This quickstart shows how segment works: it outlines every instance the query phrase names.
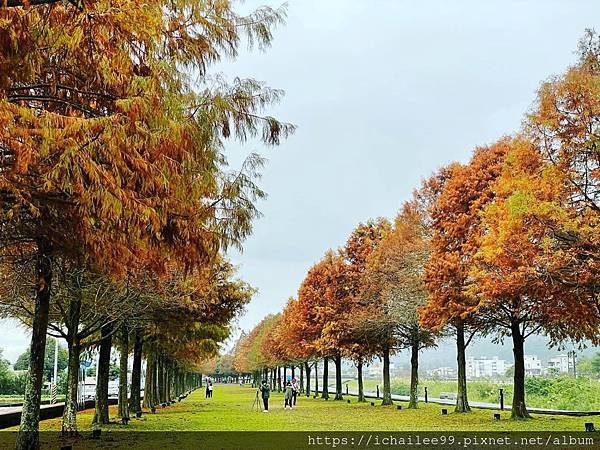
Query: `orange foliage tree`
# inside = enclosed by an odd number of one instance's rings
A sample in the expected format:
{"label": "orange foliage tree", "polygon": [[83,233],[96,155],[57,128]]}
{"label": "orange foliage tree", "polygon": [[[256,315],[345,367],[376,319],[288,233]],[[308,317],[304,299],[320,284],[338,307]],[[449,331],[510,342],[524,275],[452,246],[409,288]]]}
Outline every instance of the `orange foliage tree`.
{"label": "orange foliage tree", "polygon": [[[600,316],[597,312],[597,300],[582,290],[573,290],[569,286],[553,285],[546,276],[548,258],[554,263],[566,255],[547,238],[547,223],[540,222],[535,211],[540,207],[539,200],[547,206],[570,203],[569,198],[560,195],[561,186],[556,177],[546,178],[536,176],[546,171],[538,148],[529,141],[518,138],[512,141],[510,151],[502,174],[495,184],[496,198],[485,209],[482,226],[485,231],[479,239],[480,247],[474,258],[471,271],[472,283],[468,291],[478,299],[477,314],[481,316],[487,329],[498,332],[500,336],[511,335],[515,362],[512,414],[514,418],[528,417],[525,401],[524,343],[528,336],[543,331],[556,343],[566,339],[581,340],[587,338],[598,343],[600,322]],[[536,198],[532,210],[530,207],[532,196]],[[532,182],[536,182],[534,193],[530,187]]]}
{"label": "orange foliage tree", "polygon": [[[24,7],[0,8],[0,111],[2,164],[0,221],[3,228],[3,257],[7,260],[28,257],[35,263],[36,297],[29,373],[17,448],[37,448],[41,378],[54,258],[60,255],[89,258],[97,268],[120,277],[133,265],[161,273],[169,261],[189,267],[208,263],[220,247],[239,243],[251,231],[250,220],[257,215],[251,201],[262,194],[251,179],[261,159],[252,157],[239,177],[223,173],[222,138],[260,135],[266,143],[275,144],[294,128],[260,114],[264,107],[282,95],[252,80],[237,80],[231,85],[207,75],[207,68],[224,56],[235,56],[244,34],[261,47],[270,44],[272,27],[281,22],[284,12],[262,8],[247,18],[237,15],[228,1],[182,2],[148,1],[140,8],[138,2],[128,0],[117,3],[89,1],[76,7],[66,2],[23,2]],[[193,70],[198,76],[193,82],[187,74]],[[20,2],[10,1],[2,6],[20,6]]]}
{"label": "orange foliage tree", "polygon": [[367,302],[361,296],[360,290],[366,268],[368,258],[380,242],[384,235],[390,228],[390,223],[385,219],[380,218],[359,224],[353,231],[341,251],[346,263],[346,270],[347,274],[345,278],[346,290],[345,308],[337,319],[336,340],[344,355],[355,362],[357,368],[358,402],[366,401],[364,396],[363,375],[363,365],[370,360],[377,351],[377,343],[366,339],[362,339],[356,334],[357,326],[357,321],[361,316],[360,311],[364,309]]}
{"label": "orange foliage tree", "polygon": [[485,210],[479,249],[471,273],[474,281],[470,291],[479,296],[479,313],[484,315],[487,325],[501,334],[511,334],[515,359],[514,389],[512,415],[517,418],[529,416],[525,403],[523,347],[528,335],[542,331],[555,343],[568,339],[578,341],[589,339],[595,343],[599,341],[600,315],[598,292],[600,250],[599,241],[600,209],[598,199],[600,188],[599,128],[600,114],[600,40],[594,32],[588,32],[580,44],[580,61],[561,76],[542,84],[534,110],[527,117],[523,135],[513,140],[502,174],[495,184],[496,198]]}
{"label": "orange foliage tree", "polygon": [[[517,188],[523,199],[523,211],[543,226],[544,240],[548,245],[539,247],[545,257],[538,259],[539,269],[550,284],[592,301],[599,296],[600,275],[600,163],[600,35],[588,29],[579,46],[579,61],[563,75],[543,84],[539,92],[537,103],[525,122],[525,134],[539,149],[542,166],[529,172],[526,178],[531,181],[531,185],[521,184]],[[600,302],[596,302],[588,313],[595,315],[600,311]]]}
{"label": "orange foliage tree", "polygon": [[453,164],[444,169],[431,179],[431,188],[434,193],[429,210],[431,233],[431,256],[425,266],[425,274],[429,296],[427,305],[421,311],[421,321],[423,325],[435,330],[439,330],[448,325],[452,327],[456,337],[457,355],[457,400],[455,411],[466,412],[470,410],[467,395],[465,350],[479,327],[475,313],[478,301],[465,292],[473,256],[478,248],[477,238],[482,232],[480,215],[482,210],[494,197],[493,183],[500,174],[508,146],[508,141],[504,140],[493,145],[476,149],[470,162],[465,165]]}
{"label": "orange foliage tree", "polygon": [[[336,359],[336,374],[341,371],[340,352],[333,340],[328,338],[324,331],[328,327],[336,324],[335,320],[343,307],[340,303],[345,299],[344,282],[344,264],[342,259],[332,251],[328,251],[322,260],[310,268],[298,291],[299,311],[305,314],[298,316],[299,326],[307,328],[304,334],[307,344],[313,348],[315,353],[324,358],[322,398],[329,398],[328,385],[328,360],[332,357]],[[336,384],[336,392],[339,386],[339,398],[341,398],[341,374],[340,382]]]}
{"label": "orange foliage tree", "polygon": [[[319,326],[316,322],[316,316],[315,311],[307,296],[303,295],[297,299],[290,298],[283,312],[282,323],[282,327],[280,337],[284,343],[288,357],[302,365],[301,376],[305,377],[305,390],[306,396],[310,396],[311,384],[311,373],[313,366],[316,370],[316,362],[318,355],[316,344],[319,334]],[[315,379],[316,384],[315,395],[318,390],[318,374],[316,374]]]}
{"label": "orange foliage tree", "polygon": [[418,354],[421,349],[434,345],[432,333],[420,326],[418,318],[418,309],[425,304],[427,296],[423,275],[423,266],[428,256],[428,231],[417,201],[405,203],[394,224],[367,259],[367,263],[361,286],[361,298],[369,303],[360,317],[361,321],[359,328],[363,339],[376,343],[383,360],[383,398],[382,405],[392,405],[389,368],[390,355],[401,349],[407,348],[411,349],[411,383],[409,408],[416,408],[418,401]]}

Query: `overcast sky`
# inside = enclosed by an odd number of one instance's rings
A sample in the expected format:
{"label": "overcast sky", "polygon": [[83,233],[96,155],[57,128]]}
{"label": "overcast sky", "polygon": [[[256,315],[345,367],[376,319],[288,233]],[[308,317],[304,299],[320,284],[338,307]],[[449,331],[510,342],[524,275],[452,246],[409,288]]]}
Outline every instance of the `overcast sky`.
{"label": "overcast sky", "polygon": [[[289,296],[294,296],[308,268],[330,248],[340,247],[357,223],[378,216],[392,217],[422,179],[450,161],[466,161],[475,146],[485,144],[518,130],[524,113],[531,105],[541,81],[566,69],[576,59],[574,52],[585,28],[600,28],[600,3],[596,0],[453,0],[290,0],[287,25],[276,30],[273,46],[265,53],[243,53],[238,60],[221,66],[225,74],[255,78],[287,92],[283,102],[268,113],[298,125],[297,133],[276,149],[266,149],[257,144],[227,146],[233,168],[251,151],[258,151],[269,159],[260,184],[270,196],[258,206],[265,216],[256,222],[254,235],[247,240],[243,254],[231,256],[240,267],[240,276],[260,290],[238,324],[247,331],[268,313],[281,311]],[[6,357],[12,361],[28,346],[27,336],[12,323],[3,322],[0,343]],[[270,0],[247,0],[243,6],[245,11]]]}

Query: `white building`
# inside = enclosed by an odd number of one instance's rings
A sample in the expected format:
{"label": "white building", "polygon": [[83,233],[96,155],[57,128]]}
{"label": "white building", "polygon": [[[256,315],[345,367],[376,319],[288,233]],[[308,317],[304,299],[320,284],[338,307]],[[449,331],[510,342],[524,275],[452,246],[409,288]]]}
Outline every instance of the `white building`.
{"label": "white building", "polygon": [[548,369],[554,370],[559,373],[569,373],[571,366],[570,362],[570,358],[566,355],[559,355],[552,358],[548,361]]}
{"label": "white building", "polygon": [[540,359],[539,359],[537,355],[524,355],[525,374],[529,375],[533,375],[533,376],[542,374],[542,363]]}
{"label": "white building", "polygon": [[483,357],[479,358],[470,357],[466,358],[466,375],[468,379],[477,378],[490,378],[499,377],[504,375],[508,366],[505,360],[499,359],[496,355],[492,358]]}

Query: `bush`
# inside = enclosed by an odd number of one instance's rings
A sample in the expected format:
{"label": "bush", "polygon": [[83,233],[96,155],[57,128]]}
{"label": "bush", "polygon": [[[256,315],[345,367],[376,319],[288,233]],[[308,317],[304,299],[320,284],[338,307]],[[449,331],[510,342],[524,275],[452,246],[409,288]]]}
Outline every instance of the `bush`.
{"label": "bush", "polygon": [[557,379],[556,378],[552,379],[537,377],[531,377],[525,379],[525,390],[528,395],[535,396],[547,396],[551,394],[554,385]]}
{"label": "bush", "polygon": [[403,380],[395,380],[391,382],[391,390],[392,394],[400,395],[404,395],[406,396],[410,395],[410,382],[407,383]]}

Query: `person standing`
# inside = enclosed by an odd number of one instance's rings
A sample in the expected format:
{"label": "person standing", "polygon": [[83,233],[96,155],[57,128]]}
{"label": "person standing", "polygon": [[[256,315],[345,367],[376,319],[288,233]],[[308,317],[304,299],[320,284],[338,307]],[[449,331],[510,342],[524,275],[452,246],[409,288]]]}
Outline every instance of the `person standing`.
{"label": "person standing", "polygon": [[212,398],[213,396],[213,385],[212,381],[210,381],[208,386],[209,392],[209,398]]}
{"label": "person standing", "polygon": [[297,397],[299,393],[300,389],[300,385],[299,385],[297,380],[294,378],[292,381],[292,387],[293,391],[292,394],[293,406],[297,405],[296,404]]}
{"label": "person standing", "polygon": [[266,380],[263,380],[261,385],[259,389],[261,393],[262,398],[264,407],[263,412],[268,412],[269,407],[270,387]]}
{"label": "person standing", "polygon": [[291,382],[287,381],[284,394],[285,402],[284,410],[288,408],[292,409],[293,390]]}
{"label": "person standing", "polygon": [[206,383],[205,398],[209,398],[210,394],[210,382],[207,378]]}

